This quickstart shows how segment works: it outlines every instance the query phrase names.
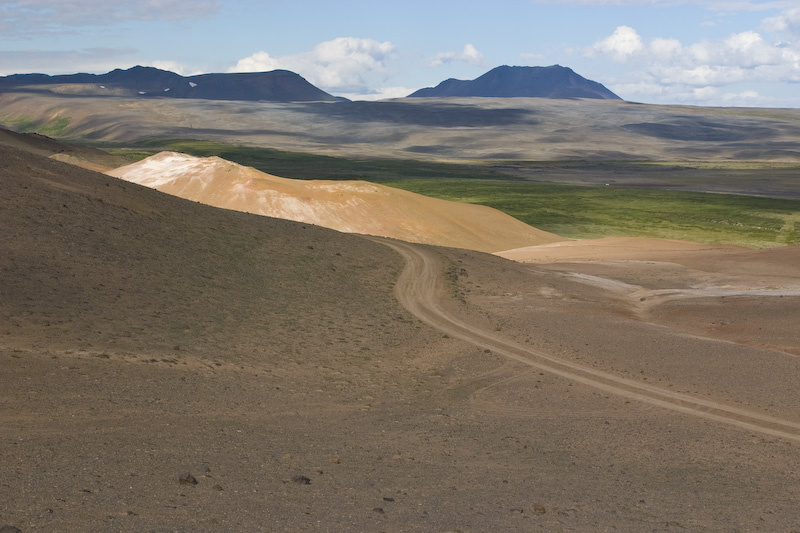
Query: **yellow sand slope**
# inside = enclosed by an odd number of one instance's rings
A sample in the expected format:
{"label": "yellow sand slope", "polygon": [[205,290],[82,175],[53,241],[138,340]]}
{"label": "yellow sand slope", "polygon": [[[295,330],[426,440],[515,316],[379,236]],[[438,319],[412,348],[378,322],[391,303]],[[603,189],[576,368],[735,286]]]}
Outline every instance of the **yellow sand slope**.
{"label": "yellow sand slope", "polygon": [[162,152],[142,161],[109,171],[109,175],[156,189],[160,191],[218,207],[308,223],[344,232],[382,236],[413,242],[493,252],[562,241],[562,237],[529,226],[516,219],[489,207],[446,201],[363,181],[306,181],[277,177],[215,157],[201,158],[173,152]]}

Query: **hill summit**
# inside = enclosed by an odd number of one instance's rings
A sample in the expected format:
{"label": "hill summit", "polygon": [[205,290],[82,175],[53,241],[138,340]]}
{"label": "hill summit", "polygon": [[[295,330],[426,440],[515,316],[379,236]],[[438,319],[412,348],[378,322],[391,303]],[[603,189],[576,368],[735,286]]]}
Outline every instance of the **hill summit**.
{"label": "hill summit", "polygon": [[545,67],[500,66],[471,81],[452,79],[445,80],[435,87],[423,88],[413,93],[408,97],[538,97],[559,99],[580,98],[603,99],[622,99],[599,83],[582,77],[569,68],[558,65]]}
{"label": "hill summit", "polygon": [[363,181],[307,181],[277,177],[215,157],[201,158],[173,152],[162,152],[136,163],[112,170],[107,174],[183,198],[218,207],[312,224],[343,232],[381,236],[412,242],[493,252],[566,240],[557,235],[537,229],[493,208],[438,199]]}
{"label": "hill summit", "polygon": [[185,98],[198,99],[290,102],[295,101],[331,101],[340,99],[316,87],[294,72],[283,70],[247,73],[212,73],[185,77],[175,73],[151,67],[136,66],[129,69],[117,69],[104,74],[76,74],[51,76],[44,74],[16,74],[0,78],[0,89],[10,89],[78,95],[103,96],[128,96]]}

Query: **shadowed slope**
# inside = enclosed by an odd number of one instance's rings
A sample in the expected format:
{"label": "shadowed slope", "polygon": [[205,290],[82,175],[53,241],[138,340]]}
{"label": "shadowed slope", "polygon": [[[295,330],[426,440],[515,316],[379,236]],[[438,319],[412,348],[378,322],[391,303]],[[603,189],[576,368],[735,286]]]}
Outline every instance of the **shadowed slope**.
{"label": "shadowed slope", "polygon": [[499,211],[487,207],[440,200],[372,183],[356,181],[304,181],[281,178],[217,158],[200,158],[172,152],[163,152],[147,159],[112,171],[108,174],[174,195],[219,207],[309,223],[345,232],[383,236],[413,242],[494,252],[516,247],[555,242],[563,239],[556,235],[533,228]]}
{"label": "shadowed slope", "polygon": [[32,133],[17,133],[0,127],[0,146],[5,146],[48,157],[96,171],[101,171],[111,169],[127,163],[125,158],[111,155],[104,151],[88,147],[78,146],[64,143],[43,135]]}
{"label": "shadowed slope", "polygon": [[[175,354],[174,345],[203,357],[258,358],[278,353],[291,353],[298,338],[270,333],[300,327],[301,322],[287,317],[305,316],[308,320],[303,328],[353,332],[348,324],[327,325],[330,318],[346,316],[361,324],[394,308],[389,289],[398,260],[385,247],[348,235],[286,221],[220,210],[186,201],[93,172],[0,146],[3,185],[0,189],[0,268],[4,279],[0,287],[0,341],[13,345],[54,345],[126,352],[139,350]],[[345,343],[360,341],[348,333],[340,334]],[[231,335],[238,339],[235,347],[228,344]],[[309,305],[318,312],[307,315]]]}

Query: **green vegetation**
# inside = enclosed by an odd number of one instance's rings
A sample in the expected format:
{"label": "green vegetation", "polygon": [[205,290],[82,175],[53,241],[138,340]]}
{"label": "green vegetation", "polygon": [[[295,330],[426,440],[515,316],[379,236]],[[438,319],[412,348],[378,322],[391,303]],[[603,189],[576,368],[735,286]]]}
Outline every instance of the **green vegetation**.
{"label": "green vegetation", "polygon": [[33,118],[24,116],[13,119],[0,119],[0,124],[21,133],[33,132],[52,137],[62,137],[67,135],[70,122],[69,117],[57,117],[45,122],[34,120]]}
{"label": "green vegetation", "polygon": [[487,205],[505,212],[531,225],[566,237],[579,239],[618,236],[658,237],[712,243],[724,243],[755,247],[767,247],[782,244],[800,244],[800,225],[794,223],[800,210],[800,200],[787,200],[745,196],[635,188],[593,187],[528,183],[491,182],[466,180],[428,180],[399,179],[381,180],[383,184],[442,199]]}
{"label": "green vegetation", "polygon": [[653,183],[646,187],[614,187],[556,184],[527,181],[520,175],[530,175],[533,168],[541,180],[559,180],[561,175],[623,172],[640,176],[657,171],[681,175],[690,169],[711,180],[728,179],[737,171],[754,171],[746,179],[756,179],[764,172],[796,172],[796,163],[745,162],[557,161],[480,162],[456,164],[410,160],[359,160],[195,140],[152,140],[125,147],[101,146],[110,152],[132,158],[143,158],[163,150],[172,150],[199,156],[217,156],[276,175],[301,179],[363,179],[442,199],[491,206],[534,226],[566,237],[579,239],[618,236],[656,237],[741,245],[757,248],[800,243],[800,200],[666,190]]}
{"label": "green vegetation", "polygon": [[517,180],[521,179],[491,168],[468,164],[456,164],[407,160],[379,159],[352,159],[255,147],[239,146],[200,140],[150,140],[123,147],[100,144],[96,145],[114,154],[134,159],[142,159],[161,151],[176,151],[200,157],[216,156],[278,176],[299,179],[364,180],[370,181],[383,178],[407,177],[412,178],[460,178]]}

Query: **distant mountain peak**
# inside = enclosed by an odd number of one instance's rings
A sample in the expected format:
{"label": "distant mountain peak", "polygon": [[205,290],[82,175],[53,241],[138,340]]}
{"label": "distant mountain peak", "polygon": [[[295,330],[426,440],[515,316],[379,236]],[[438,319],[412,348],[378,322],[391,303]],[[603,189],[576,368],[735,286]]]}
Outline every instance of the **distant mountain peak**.
{"label": "distant mountain peak", "polygon": [[175,73],[153,67],[137,65],[128,69],[115,69],[104,74],[79,74],[51,76],[42,74],[17,74],[0,78],[0,89],[11,89],[56,92],[60,91],[59,87],[69,86],[69,95],[110,96],[158,96],[163,97],[220,100],[275,101],[283,102],[298,101],[331,101],[340,99],[316,87],[294,72],[283,70],[276,70],[267,72],[205,74],[185,77]]}
{"label": "distant mountain peak", "polygon": [[424,88],[413,93],[408,97],[537,97],[563,99],[578,98],[603,99],[619,99],[621,98],[599,83],[582,77],[569,68],[558,65],[544,67],[514,66],[503,65],[495,68],[473,80],[448,79],[433,87]]}

